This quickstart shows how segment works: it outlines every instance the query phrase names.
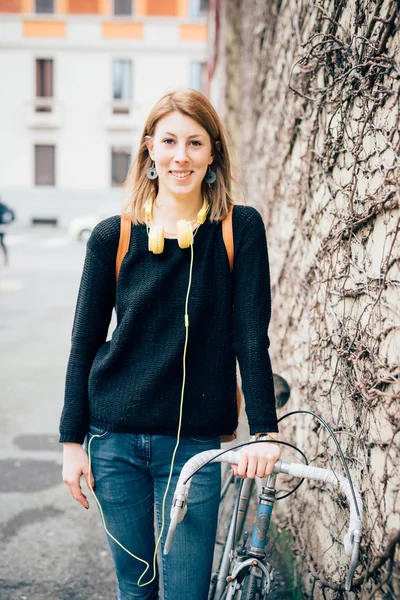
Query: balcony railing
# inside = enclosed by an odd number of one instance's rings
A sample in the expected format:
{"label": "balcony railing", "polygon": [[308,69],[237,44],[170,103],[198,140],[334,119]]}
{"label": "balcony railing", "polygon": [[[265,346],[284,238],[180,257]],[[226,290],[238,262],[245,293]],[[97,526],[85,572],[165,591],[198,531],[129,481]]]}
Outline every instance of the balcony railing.
{"label": "balcony railing", "polygon": [[60,107],[53,97],[35,97],[32,102],[29,103],[28,108],[27,123],[29,127],[33,128],[52,129],[60,127],[61,123],[61,112]]}
{"label": "balcony railing", "polygon": [[53,110],[54,102],[54,98],[52,97],[36,97],[35,100],[35,111],[38,112],[52,112]]}
{"label": "balcony railing", "polygon": [[133,102],[120,99],[114,99],[105,105],[105,112],[104,123],[106,128],[112,130],[131,130],[139,128],[141,124],[137,108]]}
{"label": "balcony railing", "polygon": [[132,107],[132,105],[130,101],[122,100],[124,99],[113,99],[112,102],[112,113],[115,114],[130,114]]}

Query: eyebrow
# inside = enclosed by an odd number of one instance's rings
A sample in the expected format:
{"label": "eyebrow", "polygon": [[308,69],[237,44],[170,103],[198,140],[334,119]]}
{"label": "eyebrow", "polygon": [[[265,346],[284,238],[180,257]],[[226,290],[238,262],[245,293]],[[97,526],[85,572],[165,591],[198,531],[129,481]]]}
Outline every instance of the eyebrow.
{"label": "eyebrow", "polygon": [[[188,140],[189,139],[196,137],[204,137],[204,135],[202,134],[194,134],[190,136],[188,136]],[[175,137],[177,136],[173,133],[169,132],[165,132],[164,135],[170,135]]]}

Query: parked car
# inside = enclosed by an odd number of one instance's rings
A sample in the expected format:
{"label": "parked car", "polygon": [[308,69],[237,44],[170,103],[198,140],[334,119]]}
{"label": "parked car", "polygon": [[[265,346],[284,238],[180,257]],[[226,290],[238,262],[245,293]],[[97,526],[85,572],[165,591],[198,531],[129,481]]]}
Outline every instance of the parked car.
{"label": "parked car", "polygon": [[90,214],[79,216],[73,219],[69,224],[68,229],[68,233],[75,239],[86,243],[90,236],[95,226],[101,221],[111,216],[118,214],[118,210],[114,207],[108,206],[99,209]]}

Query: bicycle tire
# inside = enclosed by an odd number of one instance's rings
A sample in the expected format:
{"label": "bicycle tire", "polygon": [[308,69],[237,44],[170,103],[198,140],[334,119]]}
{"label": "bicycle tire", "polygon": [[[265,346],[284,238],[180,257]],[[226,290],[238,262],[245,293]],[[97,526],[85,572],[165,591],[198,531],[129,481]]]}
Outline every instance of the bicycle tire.
{"label": "bicycle tire", "polygon": [[[218,524],[216,536],[216,544],[223,547],[225,544],[225,540],[229,526],[229,515],[231,515],[233,510],[235,498],[235,486],[233,482],[227,486],[228,487],[224,496],[220,501],[218,520]],[[222,483],[222,488],[224,488],[226,483],[232,480],[232,474],[230,468],[225,474]]]}
{"label": "bicycle tire", "polygon": [[[226,538],[229,526],[229,520],[228,515],[232,513],[234,502],[234,494],[233,475],[230,466],[223,462],[222,467],[221,496],[218,517],[218,523],[215,542],[213,566],[213,577],[220,572],[221,563],[226,543]],[[217,583],[216,578],[210,585],[208,600],[215,600],[215,594]],[[222,493],[225,488],[225,494]],[[219,600],[223,600],[222,596]]]}
{"label": "bicycle tire", "polygon": [[[218,572],[220,568],[220,563],[225,547],[231,521],[234,515],[234,509],[236,498],[239,488],[240,480],[237,480],[230,485],[228,490],[220,505],[217,533],[216,538],[216,546],[220,546],[220,556],[217,565],[216,564]],[[240,528],[237,528],[235,534],[236,539],[235,544],[238,542],[243,532],[245,521],[249,507],[249,503],[247,503],[243,511],[243,520]]]}
{"label": "bicycle tire", "polygon": [[256,600],[257,588],[257,577],[253,573],[249,573],[244,579],[242,585],[242,591],[241,600]]}

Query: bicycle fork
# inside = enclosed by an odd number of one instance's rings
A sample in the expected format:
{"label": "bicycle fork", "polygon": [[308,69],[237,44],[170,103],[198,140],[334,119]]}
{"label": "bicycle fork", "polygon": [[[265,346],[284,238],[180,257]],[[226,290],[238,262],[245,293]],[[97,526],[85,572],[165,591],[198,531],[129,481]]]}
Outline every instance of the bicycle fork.
{"label": "bicycle fork", "polygon": [[265,560],[266,552],[265,548],[268,542],[268,533],[272,511],[275,501],[276,492],[275,487],[276,475],[272,475],[267,478],[265,485],[259,495],[259,501],[249,550],[245,548],[246,540],[245,540],[242,548],[235,552],[232,574],[227,579],[229,586],[227,591],[226,600],[236,598],[235,593],[242,588],[242,583],[245,577],[254,576],[258,581],[257,588],[259,593],[258,597],[262,599],[270,592],[271,583],[274,579],[274,571]]}

